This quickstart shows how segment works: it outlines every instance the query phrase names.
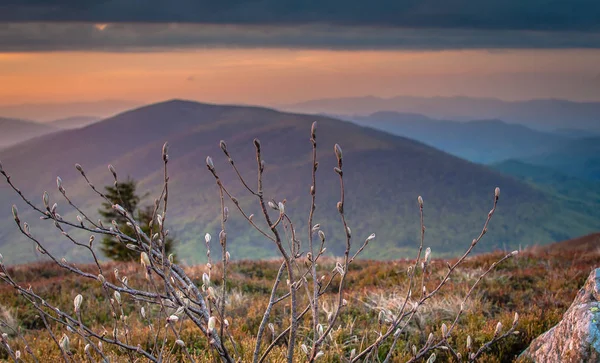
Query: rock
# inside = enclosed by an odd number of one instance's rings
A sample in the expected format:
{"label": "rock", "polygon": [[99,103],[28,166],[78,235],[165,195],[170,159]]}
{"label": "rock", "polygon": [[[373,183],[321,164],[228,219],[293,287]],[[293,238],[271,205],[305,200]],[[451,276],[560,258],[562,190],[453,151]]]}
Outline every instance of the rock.
{"label": "rock", "polygon": [[591,272],[585,284],[579,291],[573,302],[558,324],[532,341],[529,347],[520,356],[538,363],[549,362],[577,363],[584,362],[600,362],[600,267]]}

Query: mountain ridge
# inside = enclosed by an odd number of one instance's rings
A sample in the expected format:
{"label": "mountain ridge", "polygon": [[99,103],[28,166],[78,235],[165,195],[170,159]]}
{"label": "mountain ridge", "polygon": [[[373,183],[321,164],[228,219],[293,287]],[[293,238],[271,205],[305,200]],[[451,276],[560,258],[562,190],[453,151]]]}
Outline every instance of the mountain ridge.
{"label": "mountain ridge", "polygon": [[[381,259],[400,258],[416,248],[419,234],[418,194],[425,199],[426,242],[437,256],[454,255],[478,234],[493,200],[494,187],[501,186],[502,192],[501,203],[480,252],[514,246],[523,241],[549,242],[585,233],[600,227],[591,216],[582,215],[576,210],[564,210],[558,219],[555,212],[562,208],[544,193],[510,177],[435,149],[417,141],[328,117],[281,112],[263,107],[204,104],[191,101],[171,100],[131,110],[83,128],[45,136],[37,142],[28,142],[0,152],[0,159],[16,185],[35,202],[44,190],[54,191],[56,176],[60,176],[69,196],[93,217],[99,201],[74,169],[74,163],[80,163],[96,187],[112,184],[112,177],[105,167],[112,163],[123,180],[128,174],[138,180],[141,193],[148,191],[155,195],[161,190],[163,177],[160,151],[164,142],[170,141],[169,227],[181,242],[176,251],[190,263],[198,263],[206,257],[202,237],[206,232],[216,235],[220,231],[218,192],[213,178],[206,169],[205,157],[211,155],[222,180],[248,212],[261,215],[252,198],[240,184],[219,147],[219,140],[225,140],[239,170],[252,184],[255,180],[256,163],[252,139],[258,137],[261,141],[266,168],[264,180],[266,199],[287,200],[286,209],[295,222],[296,231],[306,231],[311,166],[310,125],[316,120],[319,163],[315,223],[320,223],[330,242],[327,254],[340,254],[343,250],[343,235],[335,206],[339,197],[339,182],[333,168],[336,164],[332,149],[336,142],[344,149],[344,170],[347,192],[347,217],[355,237],[353,248],[370,233],[377,233],[377,248],[370,249],[365,257]],[[8,206],[15,203],[21,208],[22,220],[33,222],[20,201],[4,185],[0,190],[0,247],[6,259],[31,260],[30,247],[15,231]],[[232,257],[270,258],[274,255],[272,244],[252,231],[231,205],[232,214],[228,226]],[[44,235],[53,251],[73,261],[85,261],[84,256],[60,239],[61,235],[50,230]],[[59,193],[52,191],[51,198],[59,203],[59,212],[66,218],[75,220],[75,213],[67,212]],[[32,233],[39,233],[42,222],[31,223]],[[568,224],[573,218],[581,222],[574,226]],[[49,149],[44,145],[57,145]]]}
{"label": "mountain ridge", "polygon": [[508,122],[521,124],[538,129],[548,131],[559,128],[577,128],[600,131],[600,102],[581,102],[558,99],[537,99],[522,101],[506,101],[498,99],[460,96],[452,97],[440,97],[397,96],[387,98],[370,96],[372,97],[356,97],[315,99],[289,105],[280,105],[280,109],[285,110],[315,113],[327,113],[351,115],[366,115],[382,110],[388,110],[423,114],[430,117],[444,119],[455,119],[459,121],[465,121],[475,119],[501,119]]}
{"label": "mountain ridge", "polygon": [[556,134],[534,130],[523,125],[508,123],[502,120],[496,119],[461,121],[434,119],[421,114],[405,113],[400,113],[393,111],[380,111],[364,117],[355,116],[348,119],[363,125],[377,128],[384,131],[418,140],[426,144],[449,153],[474,162],[487,164],[513,158],[523,158],[552,150],[558,146],[571,141],[573,139]]}

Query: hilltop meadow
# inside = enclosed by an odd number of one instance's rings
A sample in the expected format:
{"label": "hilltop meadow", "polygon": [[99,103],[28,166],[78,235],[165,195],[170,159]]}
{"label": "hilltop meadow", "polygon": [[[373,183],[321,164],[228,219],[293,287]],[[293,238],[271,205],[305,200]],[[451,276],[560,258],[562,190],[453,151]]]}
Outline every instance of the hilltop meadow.
{"label": "hilltop meadow", "polygon": [[[472,335],[474,349],[493,336],[498,320],[506,327],[511,325],[515,312],[519,312],[518,333],[494,345],[479,358],[481,362],[513,362],[532,340],[558,322],[590,272],[600,261],[599,235],[574,241],[522,251],[515,257],[503,262],[482,281],[480,286],[466,303],[466,311],[449,341],[465,356],[467,335]],[[414,261],[404,259],[389,261],[361,260],[351,266],[347,280],[348,309],[344,311],[325,343],[325,354],[319,361],[336,362],[344,360],[385,329],[386,322],[381,320],[380,310],[395,310],[403,302],[408,282],[406,270]],[[281,262],[234,260],[229,265],[230,282],[227,306],[231,318],[228,329],[233,337],[237,337],[235,355],[243,362],[251,360],[254,336],[266,306],[272,283]],[[10,274],[24,286],[30,286],[40,295],[57,306],[69,307],[78,293],[84,294],[81,319],[97,332],[112,331],[112,319],[106,296],[99,281],[79,278],[50,263],[34,263],[9,267]],[[422,346],[430,333],[439,336],[442,322],[448,324],[453,320],[468,289],[483,271],[505,254],[499,251],[469,258],[457,271],[450,283],[421,309],[399,341],[392,361],[405,361],[411,358],[411,345]],[[37,356],[49,361],[61,359],[60,352],[44,328],[43,323],[32,306],[10,287],[3,284],[0,288],[2,316],[21,330]],[[125,297],[123,302],[125,314],[129,317],[132,345],[140,344],[149,350],[153,345],[151,329],[140,315],[141,304]],[[205,338],[185,328],[182,337],[195,360],[202,362],[217,361],[214,350],[208,350]],[[122,276],[127,276],[131,286],[145,286],[144,269],[139,263],[107,263],[102,267],[109,272],[116,268]],[[426,285],[429,289],[438,282],[447,269],[447,260],[432,258],[430,271],[426,276]],[[71,348],[75,361],[84,361],[83,341],[63,328],[50,323],[59,337],[64,333],[71,336]],[[275,334],[279,334],[286,326],[285,306],[275,306],[272,316]],[[208,270],[205,264],[185,267],[186,272],[198,286],[202,284],[202,274]],[[178,361],[184,359],[181,349],[170,339],[165,343],[170,346],[165,361]],[[105,344],[104,352],[115,361],[129,360],[124,351]],[[279,352],[266,361],[275,362],[285,361],[285,341],[275,346]],[[322,298],[323,307],[333,304],[336,288],[334,284]],[[319,272],[329,272],[336,261],[328,259],[319,264]],[[13,349],[25,350],[23,342],[15,338]],[[299,344],[308,339],[306,332],[301,330],[298,337]],[[438,361],[451,360],[442,351],[438,351]],[[218,281],[221,270],[213,268],[214,281]],[[80,265],[83,270],[94,271],[95,265]],[[380,348],[382,361],[389,345]],[[7,359],[6,351],[0,349],[0,359]],[[300,306],[306,305],[306,296],[300,296]],[[298,351],[295,360],[303,361],[302,353]],[[279,295],[285,294],[287,288],[281,285]],[[111,273],[107,280],[118,282]],[[4,330],[12,337],[15,332]],[[265,343],[271,343],[271,333]],[[185,320],[181,324],[192,325]]]}

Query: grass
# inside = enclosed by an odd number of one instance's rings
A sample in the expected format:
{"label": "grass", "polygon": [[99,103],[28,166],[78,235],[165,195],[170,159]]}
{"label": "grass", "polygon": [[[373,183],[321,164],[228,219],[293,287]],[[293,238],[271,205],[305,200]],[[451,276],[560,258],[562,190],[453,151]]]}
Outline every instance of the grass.
{"label": "grass", "polygon": [[[493,336],[496,323],[500,320],[505,327],[511,326],[515,311],[521,316],[518,325],[519,334],[497,344],[481,358],[482,362],[513,362],[534,338],[558,323],[587,277],[600,261],[600,249],[540,249],[528,249],[506,261],[486,277],[467,304],[467,312],[451,335],[451,343],[465,356],[467,335],[471,335],[476,349]],[[325,355],[320,361],[337,362],[374,340],[383,328],[378,322],[380,311],[394,311],[405,296],[407,279],[406,269],[412,262],[408,260],[379,261],[364,260],[352,265],[347,278],[346,298],[349,303],[324,347]],[[236,342],[239,356],[243,362],[251,360],[255,334],[266,306],[271,285],[279,267],[280,261],[242,261],[230,263],[228,311],[229,330]],[[80,292],[84,297],[82,319],[100,333],[105,328],[112,333],[110,310],[99,282],[75,277],[49,263],[10,266],[10,274],[24,286],[30,286],[38,294],[67,311],[71,311],[74,297]],[[450,283],[432,300],[426,303],[412,322],[407,334],[400,339],[392,361],[403,361],[409,358],[411,345],[422,346],[431,332],[439,337],[442,323],[451,323],[466,292],[477,277],[505,253],[495,252],[470,258],[456,273]],[[38,357],[43,357],[45,361],[61,360],[60,352],[50,339],[34,309],[9,287],[0,285],[0,312],[5,320],[16,321]],[[132,343],[150,347],[155,343],[150,339],[149,326],[140,319],[140,304],[124,296],[125,313],[130,317]],[[208,362],[216,359],[207,348],[207,343],[200,333],[183,320],[183,338],[197,361]],[[130,286],[147,285],[142,267],[132,263],[109,263],[102,266],[108,272],[118,267],[120,276],[128,276]],[[61,327],[53,327],[58,338],[65,332],[71,339],[71,348],[77,361],[84,360],[83,351],[84,342]],[[433,259],[431,274],[426,275],[426,285],[433,288],[447,268],[445,260]],[[278,304],[270,319],[277,334],[288,326],[283,313],[284,305]],[[185,357],[170,335],[168,345],[173,346],[165,361],[179,361]],[[186,266],[187,273],[200,286],[205,265]],[[105,345],[104,351],[116,361],[128,359],[125,353]],[[271,362],[284,361],[286,347],[283,343],[275,349]],[[320,274],[325,274],[333,268],[335,259],[327,259],[320,264]],[[11,347],[25,352],[23,342],[11,335]],[[304,342],[309,345],[305,330],[300,329],[298,347]],[[323,300],[333,304],[335,283]],[[389,343],[378,350],[380,358],[385,357]],[[218,281],[219,269],[213,266],[213,281]],[[449,361],[442,351],[438,351],[438,361]],[[295,359],[302,362],[303,356],[299,347]],[[0,350],[0,359],[7,359],[6,351]],[[304,295],[299,306],[307,304]],[[110,280],[115,280],[111,273],[105,273]],[[93,272],[93,266],[82,267]],[[287,287],[281,286],[282,295]]]}

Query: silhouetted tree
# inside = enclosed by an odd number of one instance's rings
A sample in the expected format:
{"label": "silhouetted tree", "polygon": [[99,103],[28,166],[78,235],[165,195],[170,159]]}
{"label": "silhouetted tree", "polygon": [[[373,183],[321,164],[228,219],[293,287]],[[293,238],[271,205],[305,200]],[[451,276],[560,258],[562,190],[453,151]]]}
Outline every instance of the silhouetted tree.
{"label": "silhouetted tree", "polygon": [[[150,227],[150,222],[155,218],[154,213],[154,207],[148,206],[138,208],[140,201],[140,197],[136,193],[137,182],[129,177],[125,182],[120,182],[115,185],[105,187],[105,195],[113,203],[102,202],[102,208],[98,211],[106,223],[111,224],[113,220],[116,222],[120,231],[128,236],[135,238],[136,236],[134,228],[127,224],[126,219],[112,208],[112,204],[119,204],[132,215],[139,224],[143,232],[149,236],[153,234]],[[140,259],[140,253],[126,247],[126,243],[119,241],[116,237],[105,236],[102,241],[102,245],[101,250],[107,258],[117,261],[131,261]],[[165,243],[165,251],[167,255],[173,252],[175,242],[173,238],[167,237]]]}

